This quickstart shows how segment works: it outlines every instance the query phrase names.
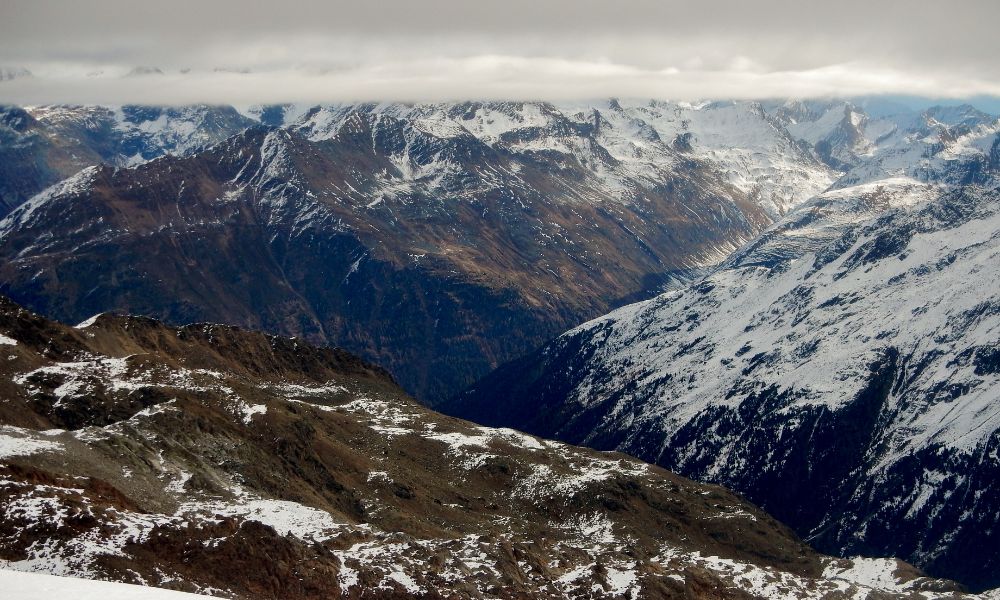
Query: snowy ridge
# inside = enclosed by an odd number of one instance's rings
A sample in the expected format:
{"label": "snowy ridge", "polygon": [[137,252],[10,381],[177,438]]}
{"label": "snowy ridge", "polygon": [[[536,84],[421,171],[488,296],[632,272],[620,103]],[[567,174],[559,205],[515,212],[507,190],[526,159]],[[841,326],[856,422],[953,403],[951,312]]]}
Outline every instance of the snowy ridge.
{"label": "snowy ridge", "polygon": [[[914,248],[894,262],[860,270],[857,257],[879,240],[879,234],[892,218],[895,226],[930,219],[936,207],[896,213],[868,226],[838,258],[816,269],[822,247],[844,239],[845,218],[834,208],[832,223],[811,213],[807,231],[780,228],[765,233],[766,244],[735,254],[730,266],[705,279],[689,292],[658,298],[592,322],[566,334],[569,338],[614,324],[621,342],[605,339],[599,352],[604,367],[645,364],[648,370],[639,383],[661,380],[667,374],[684,381],[691,372],[708,380],[656,407],[676,416],[674,423],[662,423],[663,430],[673,430],[702,410],[697,396],[721,397],[743,377],[742,370],[749,367],[757,354],[746,352],[732,361],[704,360],[728,348],[770,349],[776,356],[768,360],[769,369],[754,376],[755,388],[793,389],[800,402],[829,404],[833,408],[852,398],[840,373],[855,373],[863,385],[866,366],[897,337],[929,346],[903,346],[907,354],[919,356],[941,352],[941,339],[955,340],[945,353],[952,356],[995,339],[1000,322],[988,315],[977,319],[957,335],[945,333],[956,320],[992,297],[990,279],[975,276],[994,263],[1000,220],[995,200],[987,198],[970,221],[941,231],[928,231],[910,242]],[[700,307],[709,307],[720,315],[744,315],[740,320],[700,318],[674,337],[686,351],[679,356],[673,343],[662,349],[664,340],[648,336],[651,327],[667,331]],[[968,425],[948,426],[938,415],[928,414],[926,428],[935,423],[933,437],[947,444],[977,444],[967,440]],[[960,400],[986,407],[994,399],[989,375]],[[969,368],[952,371],[946,376],[927,371],[917,382],[929,387],[943,378],[953,382],[977,380]],[[823,331],[826,326],[840,335],[821,337],[821,344],[804,355],[797,351],[807,331]],[[909,440],[897,452],[905,453],[910,444],[921,446],[931,441],[912,434],[915,423],[909,418]],[[585,383],[575,400],[586,405],[601,395]],[[739,291],[737,298],[722,302],[714,288]],[[949,413],[976,418],[980,410],[947,408]],[[860,326],[864,322],[877,322],[881,330],[874,332]],[[738,406],[743,394],[727,398],[727,406]],[[845,297],[853,306],[847,315],[839,307]],[[773,311],[775,306],[795,309],[791,316]],[[827,198],[821,196],[802,209],[817,207]],[[978,435],[988,435],[994,428],[986,422]],[[907,196],[890,204],[907,205],[913,196]],[[628,341],[641,335],[649,340],[637,345]],[[826,228],[827,232],[817,244],[816,235]],[[698,298],[711,288],[707,299]],[[865,195],[850,197],[863,202]],[[940,265],[928,273],[929,265]],[[912,315],[923,317],[914,323]]]}
{"label": "snowy ridge", "polygon": [[102,165],[125,167],[140,165],[159,157],[190,155],[229,137],[254,124],[230,107],[197,105],[180,107],[59,105],[55,106],[1,107],[0,113],[0,217],[52,185],[85,169]]}
{"label": "snowy ridge", "polygon": [[[479,102],[420,104],[384,103],[231,107],[196,105],[172,108],[132,106],[33,106],[26,109],[27,118],[61,144],[79,140],[81,131],[101,141],[97,147],[81,149],[78,160],[132,166],[166,154],[189,155],[257,123],[288,129],[317,142],[338,137],[350,119],[363,115],[401,122],[413,130],[443,140],[472,136],[492,147],[524,155],[553,152],[580,159],[613,195],[620,198],[631,197],[630,186],[657,184],[682,157],[704,161],[719,172],[720,179],[751,195],[774,218],[828,187],[842,175],[867,161],[867,172],[852,173],[846,181],[856,183],[876,176],[899,175],[899,164],[915,165],[919,154],[958,151],[965,142],[953,138],[983,137],[983,128],[995,128],[996,118],[968,107],[936,107],[924,113],[869,117],[860,106],[844,101],[731,102],[697,103],[615,99],[589,102]],[[17,139],[36,134],[10,130]]]}
{"label": "snowy ridge", "polygon": [[104,158],[117,166],[133,166],[166,154],[185,155],[213,144],[253,123],[242,118],[232,108],[195,105],[176,107],[127,106],[26,106],[27,112],[42,125],[56,132],[78,130],[107,135],[113,141],[110,145],[116,147],[117,152]]}
{"label": "snowy ridge", "polygon": [[87,167],[76,174],[50,186],[21,205],[0,221],[0,241],[14,227],[30,225],[37,209],[68,196],[72,196],[88,190],[95,180],[100,171],[99,167]]}
{"label": "snowy ridge", "polygon": [[[767,103],[748,102],[686,103],[614,99],[590,103],[477,103],[412,105],[390,104],[344,105],[290,108],[281,124],[317,140],[329,139],[340,131],[349,117],[360,112],[409,122],[435,136],[450,138],[470,134],[489,145],[518,153],[555,152],[581,158],[614,195],[627,198],[630,181],[654,181],[679,160],[677,151],[713,165],[725,181],[752,196],[775,218],[838,181],[841,187],[893,176],[914,176],[929,169],[941,171],[940,161],[964,159],[987,150],[997,129],[997,119],[968,107],[931,109],[921,114],[910,113],[870,118],[859,106],[843,101]],[[588,138],[597,142],[598,147],[587,144]]]}
{"label": "snowy ridge", "polygon": [[872,144],[872,149],[866,159],[851,169],[836,183],[834,187],[848,187],[889,177],[909,176],[924,181],[946,181],[950,183],[971,183],[970,178],[976,175],[968,168],[975,165],[969,161],[981,157],[987,160],[997,141],[997,135],[1000,130],[1000,119],[987,115],[979,115],[974,122],[951,124],[943,123],[933,118],[933,111],[927,111],[913,122],[901,124],[891,132]]}
{"label": "snowy ridge", "polygon": [[[616,197],[629,197],[630,180],[655,185],[679,160],[677,149],[711,164],[720,171],[724,180],[756,198],[771,215],[778,215],[830,185],[838,174],[799,147],[793,137],[752,101],[696,105],[650,101],[612,100],[593,103],[482,103],[403,105],[398,104],[342,105],[289,109],[280,124],[316,140],[331,139],[340,131],[351,116],[360,112],[411,122],[415,127],[438,137],[450,138],[470,134],[489,145],[522,154],[557,152],[583,161]],[[687,135],[682,145],[676,141]],[[598,145],[589,144],[591,137]]]}

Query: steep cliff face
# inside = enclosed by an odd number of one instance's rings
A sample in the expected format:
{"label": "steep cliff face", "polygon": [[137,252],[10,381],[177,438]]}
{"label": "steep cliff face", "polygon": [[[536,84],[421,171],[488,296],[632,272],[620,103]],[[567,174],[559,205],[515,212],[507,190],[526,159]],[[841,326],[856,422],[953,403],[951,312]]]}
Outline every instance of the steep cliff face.
{"label": "steep cliff face", "polygon": [[1000,508],[990,491],[1000,468],[997,353],[1000,325],[996,280],[1000,254],[1000,191],[996,172],[985,166],[996,143],[996,128],[922,139],[910,152],[922,158],[887,175],[886,168],[904,154],[895,150],[853,170],[832,189],[801,206],[691,287],[619,310],[568,332],[531,356],[503,368],[445,406],[448,411],[489,424],[509,426],[599,448],[621,450],[701,480],[723,483],[756,501],[826,552],[901,555],[936,574],[949,576],[979,587],[996,586],[1000,555],[993,540]]}
{"label": "steep cliff face", "polygon": [[[483,142],[463,128],[355,111],[344,117],[332,136],[310,141],[292,130],[257,127],[189,158],[166,157],[132,168],[94,167],[40,194],[0,223],[0,289],[35,309],[70,322],[109,308],[158,316],[172,322],[214,320],[306,337],[314,341],[343,345],[388,367],[407,388],[428,402],[446,397],[501,363],[527,352],[560,331],[608,309],[621,299],[651,293],[676,275],[718,260],[769,223],[769,216],[737,189],[719,182],[711,166],[670,151],[658,170],[634,179],[612,158],[596,150],[587,158],[570,152],[526,154]],[[627,187],[627,193],[609,195],[609,172],[616,169],[613,181]],[[594,134],[575,132],[569,137],[582,144]]]}
{"label": "steep cliff face", "polygon": [[172,328],[147,318],[101,315],[74,328],[52,323],[0,298],[0,531],[0,567],[106,579],[237,598],[577,597],[582,598],[772,598],[903,597],[920,591],[925,598],[960,597],[954,583],[928,579],[907,564],[891,560],[840,560],[818,555],[765,513],[719,487],[695,483],[627,457],[581,449],[503,429],[489,429],[439,415],[415,403],[381,370],[342,351],[312,347],[301,342],[209,324]]}

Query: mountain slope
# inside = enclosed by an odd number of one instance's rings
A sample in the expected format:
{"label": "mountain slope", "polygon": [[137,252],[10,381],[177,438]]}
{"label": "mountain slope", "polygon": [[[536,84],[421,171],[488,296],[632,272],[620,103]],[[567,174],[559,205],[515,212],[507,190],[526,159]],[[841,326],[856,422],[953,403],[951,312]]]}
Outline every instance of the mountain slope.
{"label": "mountain slope", "polygon": [[137,164],[165,154],[185,154],[220,141],[255,123],[230,107],[192,106],[174,108],[131,106],[112,107],[94,106],[62,106],[18,107],[0,105],[0,217],[45,188],[88,167],[104,163],[118,166]]}
{"label": "mountain slope", "polygon": [[[0,226],[0,290],[48,315],[71,322],[110,309],[150,314],[177,323],[204,320],[227,322],[342,345],[390,368],[406,388],[428,403],[442,401],[500,364],[528,352],[561,331],[622,304],[683,285],[718,262],[789,209],[828,186],[841,174],[825,165],[756,102],[730,102],[698,105],[611,100],[577,104],[526,103],[374,104],[232,108],[48,107],[9,110],[13,140],[0,144],[0,152],[22,152],[6,179],[18,203],[52,176],[55,155],[73,157],[66,165],[127,165],[165,153],[190,154],[203,143],[254,120],[280,129],[257,128],[185,161],[142,165],[126,172],[98,166],[45,191]],[[42,171],[23,168],[25,159],[41,165]]]}
{"label": "mountain slope", "polygon": [[1000,584],[1000,547],[995,542],[1000,506],[991,490],[1000,473],[997,350],[1000,328],[996,281],[1000,255],[999,141],[994,127],[974,137],[950,136],[951,143],[921,140],[936,149],[885,179],[888,158],[877,154],[877,166],[859,165],[850,176],[861,184],[840,183],[799,208],[737,253],[712,274],[686,289],[627,307],[568,332],[538,352],[501,369],[444,407],[453,414],[604,449],[618,449],[697,479],[721,483],[750,497],[827,552],[902,556],[932,572],[984,587]]}
{"label": "mountain slope", "polygon": [[381,371],[345,353],[217,325],[171,328],[146,318],[102,315],[74,328],[51,323],[0,298],[0,394],[0,528],[0,567],[108,579],[240,598],[563,597],[590,598],[835,598],[958,597],[953,583],[931,580],[897,561],[839,560],[817,555],[769,516],[719,487],[694,483],[627,457],[575,448],[507,430],[482,428],[437,414],[414,403]]}
{"label": "mountain slope", "polygon": [[428,401],[445,398],[503,362],[526,353],[556,333],[604,311],[626,298],[644,297],[681,273],[716,262],[770,222],[766,214],[737,189],[719,182],[711,166],[673,152],[657,171],[626,180],[628,193],[619,197],[608,194],[607,178],[589,160],[614,168],[617,162],[597,149],[591,158],[568,153],[522,154],[484,143],[463,129],[367,112],[352,112],[338,123],[335,134],[311,141],[292,129],[253,128],[191,158],[165,157],[130,169],[91,168],[33,198],[0,222],[0,290],[37,311],[70,322],[110,309],[150,314],[174,323],[208,320],[232,323],[344,346],[388,367],[407,389]]}

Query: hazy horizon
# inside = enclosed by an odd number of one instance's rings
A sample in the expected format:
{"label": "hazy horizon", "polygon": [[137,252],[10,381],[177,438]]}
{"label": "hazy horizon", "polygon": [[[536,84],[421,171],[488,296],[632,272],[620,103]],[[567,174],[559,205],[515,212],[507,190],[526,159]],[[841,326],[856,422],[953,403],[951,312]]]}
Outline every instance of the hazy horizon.
{"label": "hazy horizon", "polygon": [[[608,97],[662,98],[671,100],[842,97],[881,95],[951,99],[986,98],[1000,110],[1000,75],[993,27],[1000,19],[1000,4],[986,0],[966,0],[941,15],[938,5],[927,1],[874,3],[850,0],[832,5],[805,5],[784,0],[714,3],[710,5],[632,0],[614,4],[593,0],[462,3],[450,0],[388,1],[365,7],[354,3],[299,0],[265,12],[232,0],[207,3],[177,0],[167,6],[114,0],[90,0],[68,4],[47,0],[8,0],[0,11],[0,67],[28,69],[34,77],[0,81],[0,102],[20,104],[68,103],[233,104],[383,100],[392,101],[441,101],[465,99],[551,100]],[[157,68],[162,74],[129,76],[136,67]]]}

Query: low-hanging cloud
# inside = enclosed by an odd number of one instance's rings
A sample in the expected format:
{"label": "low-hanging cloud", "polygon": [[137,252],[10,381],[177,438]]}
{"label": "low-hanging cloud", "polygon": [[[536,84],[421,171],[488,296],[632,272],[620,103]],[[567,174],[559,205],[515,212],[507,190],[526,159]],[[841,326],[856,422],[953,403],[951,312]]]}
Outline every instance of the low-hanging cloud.
{"label": "low-hanging cloud", "polygon": [[[364,4],[306,0],[254,6],[233,1],[151,3],[114,0],[63,2],[8,0],[0,10],[0,66],[26,68],[34,75],[0,82],[0,103],[258,103],[374,100],[557,99],[620,96],[680,99],[842,96],[900,94],[941,97],[1000,96],[1000,68],[993,26],[1000,18],[1000,2],[963,0],[948,7],[932,2],[840,2],[813,5],[779,0],[697,4],[636,0],[613,3],[588,0],[510,0],[506,2],[390,1]],[[160,72],[129,75],[140,65]]]}

